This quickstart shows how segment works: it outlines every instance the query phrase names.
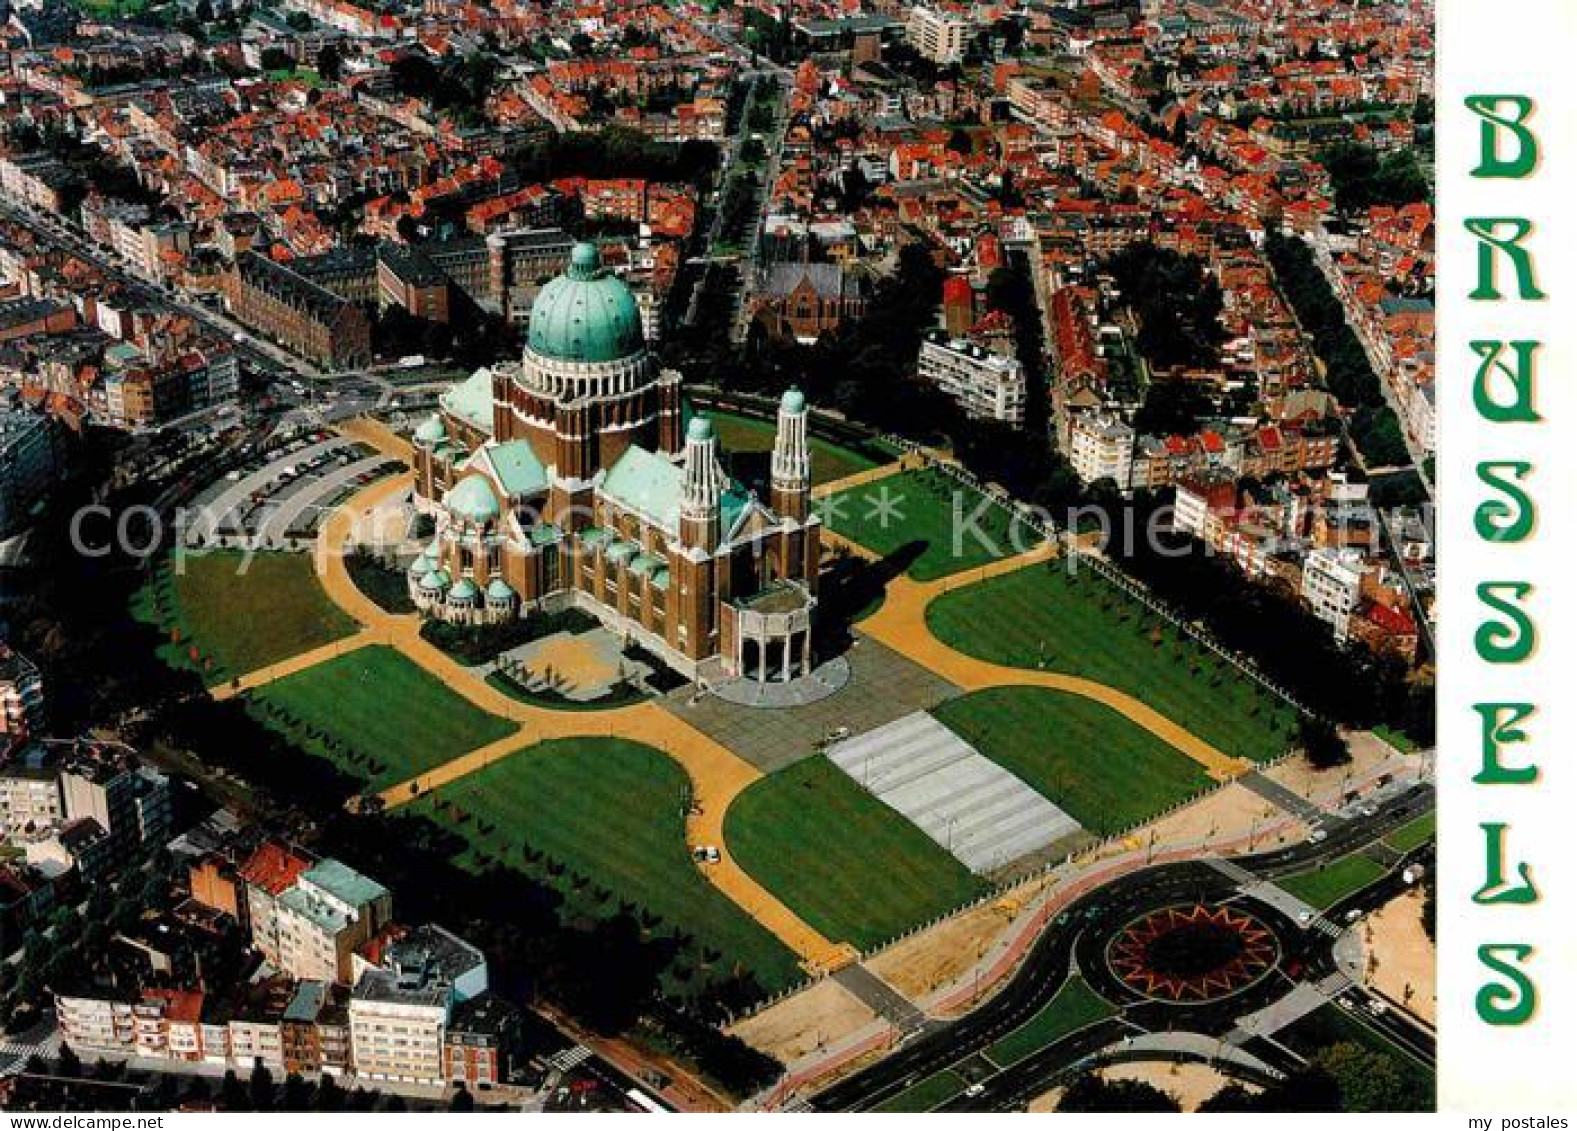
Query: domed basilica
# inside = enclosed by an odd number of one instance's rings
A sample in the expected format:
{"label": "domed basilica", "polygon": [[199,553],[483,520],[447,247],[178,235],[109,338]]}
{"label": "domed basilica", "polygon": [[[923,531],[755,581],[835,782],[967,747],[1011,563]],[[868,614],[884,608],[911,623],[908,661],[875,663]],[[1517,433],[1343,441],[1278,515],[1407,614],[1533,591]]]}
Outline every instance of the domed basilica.
{"label": "domed basilica", "polygon": [[738,676],[786,680],[810,672],[812,664],[811,621],[820,553],[820,521],[811,513],[807,405],[795,389],[782,397],[770,467],[770,498],[764,501],[725,475],[712,422],[699,414],[686,420],[678,372],[659,369],[644,340],[638,308],[626,284],[603,268],[594,245],[576,245],[567,272],[546,284],[533,304],[522,361],[484,369],[440,398],[440,412],[415,431],[415,505],[435,518],[435,539],[410,567],[411,597],[428,614],[455,622],[488,623],[576,605],[690,677]]}

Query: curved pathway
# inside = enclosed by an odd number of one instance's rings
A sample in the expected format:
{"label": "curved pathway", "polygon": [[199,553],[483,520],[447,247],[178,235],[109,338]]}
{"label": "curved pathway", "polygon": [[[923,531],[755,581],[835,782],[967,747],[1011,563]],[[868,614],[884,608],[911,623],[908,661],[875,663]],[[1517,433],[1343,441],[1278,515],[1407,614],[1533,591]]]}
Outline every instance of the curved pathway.
{"label": "curved pathway", "polygon": [[[1255,768],[1248,760],[1229,756],[1137,698],[1108,685],[1081,677],[991,663],[961,652],[934,636],[925,617],[928,605],[943,593],[1052,559],[1058,551],[1048,542],[1030,551],[940,579],[922,583],[902,574],[888,582],[884,603],[860,623],[859,629],[968,692],[1004,686],[1041,687],[1082,696],[1107,706],[1196,761],[1217,781],[1226,781]],[[879,560],[879,554],[823,528],[823,539],[868,560]]]}
{"label": "curved pathway", "polygon": [[[461,778],[527,746],[557,738],[621,736],[646,743],[671,757],[690,777],[699,811],[687,818],[687,844],[724,846],[723,818],[734,798],[762,775],[749,763],[652,702],[593,712],[561,711],[524,703],[504,693],[421,637],[419,616],[388,613],[357,589],[345,566],[345,547],[373,521],[376,513],[409,488],[409,477],[401,475],[377,482],[348,499],[320,527],[317,551],[318,575],[329,598],[364,627],[357,639],[389,645],[479,708],[520,724],[515,733],[385,790],[380,796],[390,809]],[[835,969],[853,958],[853,950],[818,933],[755,880],[725,851],[719,863],[704,866],[705,877],[798,955],[812,972]],[[256,686],[265,672],[242,677],[242,686]]]}

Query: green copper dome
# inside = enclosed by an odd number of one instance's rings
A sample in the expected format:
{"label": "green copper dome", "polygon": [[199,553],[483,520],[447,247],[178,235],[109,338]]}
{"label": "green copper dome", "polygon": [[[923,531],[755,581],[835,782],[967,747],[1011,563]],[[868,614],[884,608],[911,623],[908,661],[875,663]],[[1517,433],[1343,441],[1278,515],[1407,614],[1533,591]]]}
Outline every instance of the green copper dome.
{"label": "green copper dome", "polygon": [[489,583],[485,592],[488,599],[495,602],[508,602],[513,600],[515,596],[513,589],[500,577],[494,577]]}
{"label": "green copper dome", "polygon": [[431,446],[436,444],[447,438],[447,432],[440,415],[434,414],[428,418],[416,429],[414,437],[417,442]]}
{"label": "green copper dome", "polygon": [[806,399],[804,395],[797,387],[792,386],[783,394],[781,405],[784,410],[792,414],[802,413],[806,407]]}
{"label": "green copper dome", "polygon": [[689,439],[700,441],[712,439],[714,432],[713,425],[708,417],[697,415],[691,419],[687,429],[687,435]]}
{"label": "green copper dome", "polygon": [[528,347],[539,356],[558,360],[588,362],[607,362],[636,355],[645,346],[639,311],[628,286],[603,268],[598,250],[590,243],[578,243],[572,251],[569,269],[543,286],[531,309],[528,334]]}
{"label": "green copper dome", "polygon": [[497,520],[500,515],[499,504],[486,478],[479,474],[474,473],[464,478],[448,492],[443,501],[446,508],[460,517],[478,525]]}

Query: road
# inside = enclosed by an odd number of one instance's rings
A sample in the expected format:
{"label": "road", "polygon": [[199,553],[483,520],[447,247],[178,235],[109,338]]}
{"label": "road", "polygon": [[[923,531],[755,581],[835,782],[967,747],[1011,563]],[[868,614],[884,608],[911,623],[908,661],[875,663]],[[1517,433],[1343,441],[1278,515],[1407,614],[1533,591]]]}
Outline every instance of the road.
{"label": "road", "polygon": [[[1036,1014],[1063,987],[1075,959],[1087,978],[1099,982],[1098,950],[1104,937],[1146,910],[1185,902],[1234,900],[1243,907],[1251,901],[1226,874],[1198,861],[1148,868],[1120,878],[1080,898],[1050,924],[1007,985],[982,1006],[951,1023],[933,1023],[881,1062],[820,1092],[809,1103],[815,1110],[840,1111],[871,1109],[938,1071],[951,1068],[983,1086],[978,1095],[959,1097],[948,1106],[964,1110],[1004,1110],[1047,1088],[1047,1080],[1128,1032],[1185,1029],[1223,1037],[1237,1019],[1284,995],[1294,984],[1285,971],[1296,969],[1300,980],[1315,981],[1334,971],[1331,934],[1297,925],[1278,910],[1255,902],[1251,912],[1274,930],[1283,945],[1279,971],[1227,1000],[1196,1006],[1130,1002],[1116,1019],[1091,1032],[1075,1034],[1003,1071],[977,1055]],[[1358,851],[1432,808],[1434,792],[1428,785],[1416,785],[1371,815],[1326,819],[1323,839],[1232,861],[1256,877],[1271,879],[1305,871]],[[1332,916],[1394,895],[1393,876],[1332,909]],[[1393,1037],[1390,1027],[1379,1031],[1413,1055],[1432,1054],[1432,1040],[1420,1030]]]}
{"label": "road", "polygon": [[304,377],[318,377],[321,372],[300,358],[271,343],[253,336],[236,321],[206,305],[183,297],[170,287],[141,277],[111,251],[88,238],[83,232],[56,215],[20,205],[13,200],[0,200],[0,216],[30,228],[42,240],[69,251],[124,285],[131,287],[168,309],[182,313],[205,324],[234,343],[242,358],[264,372],[286,370]]}

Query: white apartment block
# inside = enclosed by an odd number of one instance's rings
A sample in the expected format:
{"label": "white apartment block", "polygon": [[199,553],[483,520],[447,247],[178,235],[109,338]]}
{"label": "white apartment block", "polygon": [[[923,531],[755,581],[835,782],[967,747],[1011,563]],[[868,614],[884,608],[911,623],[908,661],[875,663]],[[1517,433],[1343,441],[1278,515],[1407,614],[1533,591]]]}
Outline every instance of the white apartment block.
{"label": "white apartment block", "polygon": [[392,918],[392,900],[388,890],[337,861],[328,858],[301,874],[293,886],[280,894],[273,908],[279,966],[294,978],[346,983],[352,976],[352,954]]}
{"label": "white apartment block", "polygon": [[57,1023],[67,1042],[79,1053],[112,1051],[130,1053],[134,1045],[135,1025],[132,1003],[109,999],[56,995],[55,1000]]}
{"label": "white apartment block", "polygon": [[1084,484],[1107,478],[1114,480],[1120,489],[1126,491],[1131,486],[1133,457],[1136,434],[1131,427],[1114,417],[1092,412],[1078,415],[1070,423],[1068,456],[1073,469]]}
{"label": "white apartment block", "polygon": [[1347,641],[1350,619],[1359,602],[1362,580],[1369,571],[1362,554],[1352,549],[1321,548],[1311,551],[1305,559],[1303,569],[1302,596],[1316,616],[1331,625],[1334,637],[1340,642]]}
{"label": "white apartment block", "polygon": [[350,1004],[353,1061],[358,1077],[434,1086],[444,1084],[444,1035],[450,1007],[449,987],[395,988],[387,994],[364,978]]}
{"label": "white apartment block", "polygon": [[957,402],[970,417],[1022,424],[1027,396],[1027,382],[1023,366],[1018,360],[1003,357],[968,341],[933,337],[922,343],[918,361],[918,376],[933,384]]}
{"label": "white apartment block", "polygon": [[971,28],[970,21],[959,15],[924,6],[916,6],[910,10],[906,28],[909,44],[921,55],[939,66],[946,66],[962,60]]}

